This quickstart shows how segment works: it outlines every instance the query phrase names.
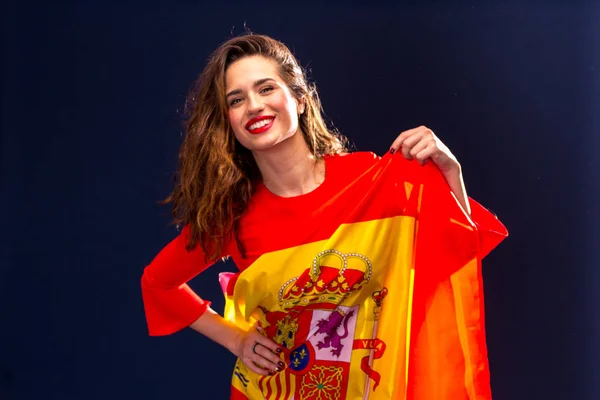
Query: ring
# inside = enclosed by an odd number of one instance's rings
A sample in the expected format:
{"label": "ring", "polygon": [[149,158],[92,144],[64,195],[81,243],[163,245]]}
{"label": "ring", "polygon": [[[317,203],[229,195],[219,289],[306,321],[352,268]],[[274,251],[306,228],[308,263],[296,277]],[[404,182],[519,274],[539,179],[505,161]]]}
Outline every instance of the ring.
{"label": "ring", "polygon": [[252,351],[254,354],[258,354],[257,353],[255,349],[257,345],[259,345],[258,341],[257,343],[256,341],[255,343],[252,347]]}

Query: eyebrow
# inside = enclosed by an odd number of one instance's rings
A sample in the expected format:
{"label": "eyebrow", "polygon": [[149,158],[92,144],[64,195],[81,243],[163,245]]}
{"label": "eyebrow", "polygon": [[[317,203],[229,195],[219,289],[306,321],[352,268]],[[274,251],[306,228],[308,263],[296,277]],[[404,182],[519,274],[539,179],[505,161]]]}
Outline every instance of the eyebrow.
{"label": "eyebrow", "polygon": [[[270,78],[264,78],[254,82],[253,86],[255,87],[260,85],[266,82],[271,81],[275,81],[274,79]],[[226,98],[228,98],[231,96],[236,95],[242,93],[242,90],[240,89],[235,89],[237,90],[233,90],[226,94]]]}

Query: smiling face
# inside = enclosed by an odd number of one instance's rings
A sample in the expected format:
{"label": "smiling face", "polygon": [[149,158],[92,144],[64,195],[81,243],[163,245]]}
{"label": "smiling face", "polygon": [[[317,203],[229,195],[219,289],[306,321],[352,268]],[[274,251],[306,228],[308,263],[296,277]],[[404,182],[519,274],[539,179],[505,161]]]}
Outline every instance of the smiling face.
{"label": "smiling face", "polygon": [[295,135],[299,131],[298,116],[303,110],[294,96],[279,74],[277,63],[271,59],[256,55],[245,57],[236,61],[229,66],[225,74],[226,99],[228,106],[228,116],[233,131],[238,141],[245,147],[254,152],[267,150]]}

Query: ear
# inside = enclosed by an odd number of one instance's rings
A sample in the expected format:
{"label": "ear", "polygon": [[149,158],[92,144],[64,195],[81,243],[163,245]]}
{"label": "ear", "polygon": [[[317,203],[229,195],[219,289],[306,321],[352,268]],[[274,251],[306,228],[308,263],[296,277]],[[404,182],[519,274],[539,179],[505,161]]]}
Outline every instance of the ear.
{"label": "ear", "polygon": [[306,102],[305,97],[302,97],[298,102],[297,110],[298,114],[299,115],[303,114],[305,110],[306,106]]}

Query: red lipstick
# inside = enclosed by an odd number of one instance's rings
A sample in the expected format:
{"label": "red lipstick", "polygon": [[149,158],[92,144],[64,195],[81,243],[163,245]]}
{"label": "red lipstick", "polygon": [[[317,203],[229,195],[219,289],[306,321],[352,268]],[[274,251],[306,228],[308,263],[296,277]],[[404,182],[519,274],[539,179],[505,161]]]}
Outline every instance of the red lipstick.
{"label": "red lipstick", "polygon": [[[246,123],[245,127],[250,133],[255,134],[259,134],[264,132],[268,130],[273,124],[275,120],[275,116],[261,116],[253,118]],[[265,125],[255,129],[250,129],[250,125],[251,126],[256,123],[265,120],[271,120],[270,122]]]}

